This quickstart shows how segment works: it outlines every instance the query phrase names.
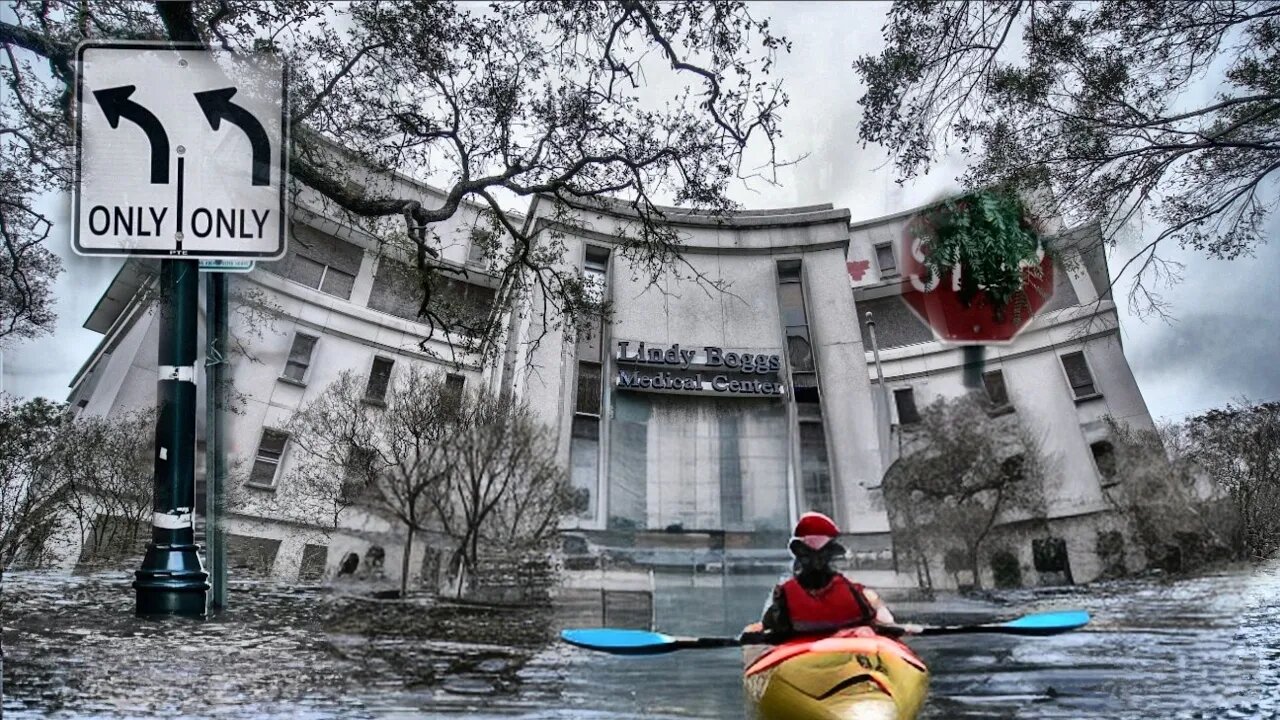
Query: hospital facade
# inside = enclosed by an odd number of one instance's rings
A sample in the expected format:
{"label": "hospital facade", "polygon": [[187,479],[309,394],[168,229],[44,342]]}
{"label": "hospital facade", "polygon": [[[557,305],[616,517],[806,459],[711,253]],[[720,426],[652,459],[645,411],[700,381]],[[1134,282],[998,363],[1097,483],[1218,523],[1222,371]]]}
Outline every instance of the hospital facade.
{"label": "hospital facade", "polygon": [[[941,344],[902,301],[897,242],[911,213],[860,222],[831,204],[716,214],[664,208],[664,222],[680,237],[679,260],[655,278],[631,262],[623,241],[639,221],[626,204],[603,200],[557,208],[558,199],[539,197],[522,220],[528,228],[554,233],[566,249],[563,270],[584,274],[613,310],[592,329],[576,333],[537,311],[545,305],[535,291],[505,319],[507,342],[495,362],[447,362],[449,344],[416,316],[421,299],[402,258],[317,204],[298,202],[287,257],[233,278],[234,291],[274,310],[258,327],[233,311],[233,331],[253,336],[230,366],[240,405],[228,419],[228,453],[241,469],[229,520],[233,543],[251,549],[267,572],[280,580],[323,579],[376,546],[388,572],[400,568],[398,529],[375,517],[356,517],[335,529],[292,503],[288,477],[298,455],[284,429],[289,417],[347,369],[362,375],[374,402],[411,366],[435,366],[456,386],[515,392],[555,431],[556,449],[574,490],[574,511],[563,522],[566,588],[645,588],[659,605],[662,583],[764,588],[787,568],[786,539],[797,515],[810,508],[830,513],[845,531],[849,568],[873,586],[908,588],[919,578],[897,561],[881,484],[924,405],[965,392],[961,350]],[[1045,546],[1055,548],[1075,583],[1098,577],[1110,560],[1098,556],[1100,534],[1119,531],[1102,495],[1109,478],[1107,416],[1148,428],[1152,422],[1124,355],[1106,267],[1092,228],[1048,227],[1062,260],[1050,302],[1012,343],[987,348],[982,393],[1044,437],[1057,469],[1046,487],[1046,517],[1012,546],[1029,585],[1063,581],[1062,567],[1041,567]],[[106,415],[154,403],[158,315],[147,299],[156,279],[148,261],[129,260],[84,324],[104,337],[73,382],[69,400],[78,412]],[[498,290],[477,235],[484,209],[466,206],[455,218],[435,228],[449,292],[483,309]],[[438,547],[417,547],[409,565],[428,583],[438,577]],[[431,205],[443,197],[433,189],[398,177],[399,189]],[[875,325],[881,367],[873,359],[868,312]],[[934,584],[964,583],[938,568]]]}

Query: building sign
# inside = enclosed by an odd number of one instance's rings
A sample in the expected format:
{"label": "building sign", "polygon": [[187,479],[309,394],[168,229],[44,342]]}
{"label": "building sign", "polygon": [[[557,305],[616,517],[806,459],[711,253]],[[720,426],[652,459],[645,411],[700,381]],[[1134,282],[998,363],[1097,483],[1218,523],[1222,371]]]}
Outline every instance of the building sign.
{"label": "building sign", "polygon": [[282,60],[273,54],[241,54],[180,44],[90,41],[77,48],[76,179],[73,196],[73,248],[81,255],[249,259],[278,259],[285,254],[287,238],[287,167],[288,139],[286,70]]}
{"label": "building sign", "polygon": [[699,348],[682,348],[678,343],[668,346],[647,346],[644,342],[618,341],[615,356],[618,367],[614,385],[620,389],[659,392],[692,393],[737,396],[776,397],[785,395],[786,388],[780,377],[781,355],[729,351],[717,346],[703,346]]}

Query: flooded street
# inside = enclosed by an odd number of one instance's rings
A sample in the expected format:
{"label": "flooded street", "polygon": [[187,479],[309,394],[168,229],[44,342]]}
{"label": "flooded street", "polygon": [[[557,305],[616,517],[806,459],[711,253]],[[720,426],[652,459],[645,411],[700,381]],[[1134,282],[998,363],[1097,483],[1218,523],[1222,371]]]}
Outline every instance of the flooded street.
{"label": "flooded street", "polygon": [[[647,658],[621,658],[582,651],[553,642],[556,622],[545,609],[498,610],[449,604],[404,604],[244,583],[233,587],[231,613],[209,621],[134,619],[128,574],[81,576],[17,573],[6,576],[4,591],[4,714],[6,718],[151,716],[580,718],[596,720],[744,717],[737,650],[689,651]],[[1280,564],[1168,582],[1146,580],[1117,582],[1061,592],[1025,591],[1000,595],[998,603],[944,602],[897,606],[899,617],[912,620],[972,619],[1056,608],[1083,607],[1096,617],[1089,629],[1049,639],[970,635],[916,640],[913,645],[934,670],[926,718],[1275,718],[1280,705]]]}

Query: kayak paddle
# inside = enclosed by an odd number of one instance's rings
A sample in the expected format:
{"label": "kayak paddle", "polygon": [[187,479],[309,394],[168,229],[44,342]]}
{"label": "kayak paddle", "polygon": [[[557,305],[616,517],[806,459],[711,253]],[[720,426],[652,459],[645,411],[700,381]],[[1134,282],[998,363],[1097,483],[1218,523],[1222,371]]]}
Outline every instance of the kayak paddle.
{"label": "kayak paddle", "polygon": [[[760,632],[745,633],[736,637],[679,637],[649,631],[605,628],[563,629],[561,638],[570,644],[588,649],[621,655],[643,655],[662,654],[679,650],[732,647],[755,644],[776,644],[793,639],[797,635]],[[1076,611],[1033,613],[1007,622],[959,626],[910,627],[897,625],[877,626],[885,634],[898,636],[907,634],[936,635],[971,633],[990,633],[1026,636],[1046,636],[1067,632],[1085,626],[1091,618],[1086,611]]]}

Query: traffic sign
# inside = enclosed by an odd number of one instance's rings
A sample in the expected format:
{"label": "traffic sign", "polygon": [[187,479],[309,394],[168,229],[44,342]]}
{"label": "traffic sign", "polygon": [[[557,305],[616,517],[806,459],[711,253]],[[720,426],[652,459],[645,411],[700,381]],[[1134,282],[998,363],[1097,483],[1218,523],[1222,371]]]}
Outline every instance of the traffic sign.
{"label": "traffic sign", "polygon": [[251,272],[255,266],[255,260],[238,260],[214,258],[200,259],[198,268],[200,272],[225,272],[244,273]]}
{"label": "traffic sign", "polygon": [[283,61],[274,54],[241,55],[190,44],[88,41],[77,47],[76,183],[73,199],[73,247],[79,254],[101,256],[127,255],[168,258],[195,257],[280,259],[285,253],[287,238],[287,160],[288,156],[287,73]]}
{"label": "traffic sign", "polygon": [[[903,299],[919,318],[930,327],[938,341],[955,345],[986,345],[1010,343],[1031,321],[1052,296],[1054,285],[1054,270],[1052,259],[1039,247],[1036,261],[1023,264],[1023,288],[1003,307],[996,307],[981,289],[967,304],[960,296],[960,274],[965,270],[959,266],[950,269],[941,276],[930,276],[924,263],[931,219],[926,213],[909,220],[904,229],[900,246],[900,255],[904,282]],[[1039,275],[1033,270],[1037,265],[1040,270]]]}

